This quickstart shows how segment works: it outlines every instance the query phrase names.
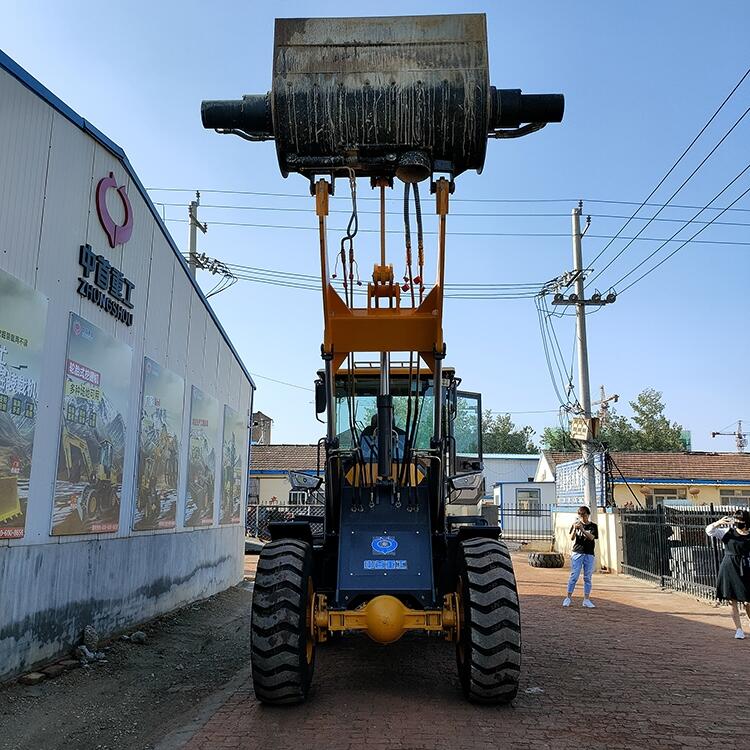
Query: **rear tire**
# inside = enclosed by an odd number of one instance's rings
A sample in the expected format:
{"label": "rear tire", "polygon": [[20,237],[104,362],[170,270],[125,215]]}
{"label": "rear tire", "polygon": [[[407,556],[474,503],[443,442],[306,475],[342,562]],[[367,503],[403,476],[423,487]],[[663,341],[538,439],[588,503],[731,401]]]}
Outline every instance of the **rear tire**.
{"label": "rear tire", "polygon": [[307,696],[314,669],[314,641],[310,627],[313,599],[312,572],[312,549],[310,544],[298,540],[283,539],[267,543],[260,553],[254,586],[251,613],[251,658],[253,683],[256,696],[263,703],[279,705],[303,702]]}
{"label": "rear tire", "polygon": [[519,603],[511,559],[504,541],[482,538],[464,540],[460,545],[458,590],[461,613],[460,635],[457,647],[458,670],[465,697],[474,702],[488,704],[508,704],[517,694],[521,661],[521,636]]}
{"label": "rear tire", "polygon": [[529,566],[537,568],[560,568],[564,567],[565,559],[563,554],[551,552],[530,552],[528,555],[528,562]]}

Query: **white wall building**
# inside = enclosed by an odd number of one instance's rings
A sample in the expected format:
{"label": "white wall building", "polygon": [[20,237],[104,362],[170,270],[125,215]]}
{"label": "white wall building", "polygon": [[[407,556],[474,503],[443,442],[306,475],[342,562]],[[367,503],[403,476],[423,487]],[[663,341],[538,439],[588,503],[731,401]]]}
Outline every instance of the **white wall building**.
{"label": "white wall building", "polygon": [[73,646],[88,623],[105,636],[231,586],[242,579],[249,415],[252,410],[253,382],[184,262],[122,150],[64,104],[4,54],[0,53],[0,502],[0,679],[22,671]]}

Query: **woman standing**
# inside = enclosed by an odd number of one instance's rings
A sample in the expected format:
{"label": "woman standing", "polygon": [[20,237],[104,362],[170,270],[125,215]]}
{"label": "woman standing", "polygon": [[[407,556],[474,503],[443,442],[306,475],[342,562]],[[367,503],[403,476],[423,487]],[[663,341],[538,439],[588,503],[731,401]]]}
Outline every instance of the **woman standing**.
{"label": "woman standing", "polygon": [[736,628],[735,639],[745,639],[745,634],[742,628],[738,603],[742,603],[749,619],[750,617],[750,510],[738,510],[731,516],[726,516],[718,521],[707,526],[706,535],[722,540],[725,546],[725,553],[720,566],[717,581],[717,598],[721,601],[728,601],[731,606],[732,619]]}

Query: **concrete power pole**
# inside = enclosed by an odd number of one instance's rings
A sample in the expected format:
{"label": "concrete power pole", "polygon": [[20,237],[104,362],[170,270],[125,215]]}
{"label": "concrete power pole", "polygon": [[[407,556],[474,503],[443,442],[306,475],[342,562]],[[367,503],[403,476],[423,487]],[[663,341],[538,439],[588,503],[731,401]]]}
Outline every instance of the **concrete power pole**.
{"label": "concrete power pole", "polygon": [[198,223],[198,208],[200,204],[200,194],[197,190],[196,195],[196,199],[189,204],[188,212],[189,216],[189,267],[192,277],[196,279],[197,261],[197,230],[199,229],[204,235],[207,230],[207,225]]}
{"label": "concrete power pole", "polygon": [[584,469],[584,502],[591,510],[591,521],[596,523],[596,479],[591,429],[591,403],[586,326],[586,303],[584,295],[584,271],[583,264],[580,220],[582,209],[580,205],[572,210],[573,267],[575,278],[576,335],[578,363],[579,396],[584,418],[587,425],[587,439],[582,442],[582,454]]}

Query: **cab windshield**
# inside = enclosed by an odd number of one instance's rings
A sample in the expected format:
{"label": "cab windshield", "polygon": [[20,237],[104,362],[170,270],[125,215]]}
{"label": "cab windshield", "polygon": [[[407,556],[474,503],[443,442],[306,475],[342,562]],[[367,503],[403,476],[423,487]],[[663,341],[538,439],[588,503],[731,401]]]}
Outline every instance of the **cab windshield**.
{"label": "cab windshield", "polygon": [[[345,450],[353,449],[354,445],[353,433],[356,433],[366,459],[370,457],[375,442],[374,438],[377,428],[377,395],[379,388],[379,379],[357,377],[354,389],[356,394],[352,399],[346,396],[349,383],[345,380],[337,381],[336,396],[336,429],[340,447]],[[402,458],[407,429],[411,432],[416,427],[414,450],[429,449],[433,423],[433,404],[432,387],[429,381],[412,379],[410,399],[408,378],[400,379],[393,378],[390,391],[393,397],[394,427],[398,439],[394,459]]]}

